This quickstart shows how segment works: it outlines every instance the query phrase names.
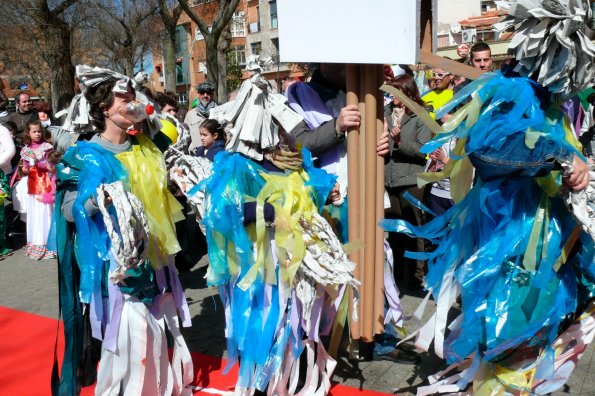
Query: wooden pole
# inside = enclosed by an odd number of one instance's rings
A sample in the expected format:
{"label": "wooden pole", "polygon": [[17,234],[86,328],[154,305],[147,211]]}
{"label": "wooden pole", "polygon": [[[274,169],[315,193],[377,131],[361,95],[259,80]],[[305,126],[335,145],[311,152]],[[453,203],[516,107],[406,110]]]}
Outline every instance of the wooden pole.
{"label": "wooden pole", "polygon": [[[360,240],[360,219],[359,212],[360,204],[359,149],[360,130],[354,127],[348,130],[347,139],[348,181],[348,234],[349,242],[354,242]],[[346,69],[346,105],[358,105],[359,101],[359,91],[360,85],[359,66],[355,64],[347,64]],[[349,254],[349,259],[357,265],[354,272],[355,277],[361,281],[363,274],[360,257],[360,251],[357,250]],[[352,322],[350,328],[351,334],[354,339],[360,338],[361,334],[361,321],[356,322]],[[350,301],[350,312],[353,312],[353,297]]]}
{"label": "wooden pole", "polygon": [[[376,223],[375,234],[375,245],[374,290],[374,312],[373,316],[374,322],[374,334],[382,334],[384,331],[384,273],[384,230],[378,224],[384,217],[384,160],[376,154],[376,200],[375,205],[376,209],[375,218]],[[375,122],[376,126],[376,141],[383,132],[384,104],[381,96],[377,101],[377,106],[376,110],[377,114]],[[376,93],[378,89],[384,82],[384,74],[382,65],[376,65]]]}
{"label": "wooden pole", "polygon": [[376,126],[377,101],[376,97],[377,91],[377,79],[375,71],[376,65],[366,65],[365,88],[365,114],[366,118],[365,133],[365,179],[364,183],[365,189],[365,198],[364,209],[366,214],[364,228],[364,269],[366,285],[364,292],[364,318],[363,323],[364,329],[364,333],[362,338],[366,341],[373,341],[374,290],[378,286],[374,284],[375,276],[374,270],[375,266],[376,224],[376,169],[376,147],[377,141]]}

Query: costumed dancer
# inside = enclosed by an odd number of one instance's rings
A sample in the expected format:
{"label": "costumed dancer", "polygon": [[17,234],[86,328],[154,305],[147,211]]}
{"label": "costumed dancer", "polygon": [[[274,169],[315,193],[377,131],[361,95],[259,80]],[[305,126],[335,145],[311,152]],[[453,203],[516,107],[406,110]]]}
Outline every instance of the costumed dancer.
{"label": "costumed dancer", "polygon": [[35,260],[56,258],[56,252],[47,249],[48,236],[50,229],[54,207],[53,202],[44,202],[43,196],[52,192],[52,171],[48,165],[47,157],[54,147],[45,141],[43,128],[40,121],[33,121],[27,125],[23,135],[24,146],[20,153],[20,170],[26,176],[27,194],[25,208],[27,219],[27,243],[24,249],[26,255]]}
{"label": "costumed dancer", "polygon": [[[180,206],[168,190],[164,158],[161,152],[145,133],[164,128],[156,113],[142,124],[143,132],[129,134],[150,112],[150,104],[137,82],[110,70],[78,65],[76,71],[82,93],[73,99],[64,127],[71,132],[88,131],[92,126],[95,132],[89,141],[80,141],[65,153],[56,173],[59,183],[55,210],[60,289],[60,301],[66,341],[61,378],[53,377],[53,394],[76,395],[79,387],[89,385],[97,380],[95,394],[100,395],[139,394],[166,395],[188,395],[192,393],[188,386],[193,378],[192,359],[178,327],[178,314],[184,327],[190,325],[189,311],[173,261],[173,255],[180,250],[173,225],[181,217]],[[173,356],[169,359],[166,329],[171,333],[173,340]],[[101,343],[99,367],[96,373],[100,339]]]}
{"label": "costumed dancer", "polygon": [[[349,303],[346,291],[348,287],[356,288],[358,282],[352,275],[353,266],[330,226],[319,212],[337,178],[313,167],[311,154],[306,150],[298,151],[285,131],[293,129],[302,119],[286,105],[284,97],[274,92],[270,85],[259,73],[242,84],[235,100],[211,110],[210,117],[232,125],[226,150],[216,156],[212,168],[212,175],[192,188],[196,174],[190,174],[184,187],[192,197],[200,194],[203,207],[201,223],[206,232],[210,264],[207,275],[208,285],[218,286],[225,308],[228,363],[227,371],[238,361],[240,366],[235,395],[249,395],[256,389],[271,395],[292,395],[297,394],[326,395],[330,388],[330,378],[337,362],[328,355],[322,341],[323,336],[340,337],[343,331],[332,332],[335,321],[346,319]],[[303,353],[307,371],[300,373],[300,357]],[[254,66],[254,58],[248,64]]]}
{"label": "costumed dancer", "polygon": [[[509,12],[521,20],[510,48],[518,61],[511,74],[488,74],[464,88],[449,104],[436,113],[439,119],[468,97],[473,98],[446,122],[438,136],[423,148],[428,154],[454,137],[458,138],[454,153],[441,174],[419,175],[423,183],[450,176],[452,195],[457,204],[425,226],[415,228],[402,221],[383,221],[385,229],[427,238],[438,245],[435,251],[410,257],[428,258],[428,273],[424,283],[436,301],[437,311],[417,333],[416,346],[427,351],[433,340],[436,354],[450,364],[449,368],[429,378],[430,385],[417,388],[418,395],[448,392],[479,395],[530,394],[549,394],[562,386],[568,379],[582,354],[595,335],[595,307],[594,216],[585,215],[593,206],[594,181],[580,153],[580,147],[560,106],[563,100],[592,83],[595,73],[594,63],[595,49],[583,32],[590,15],[590,2],[576,0],[567,2],[547,1],[518,1]],[[450,322],[447,315],[459,296],[462,313]],[[476,171],[476,184],[468,191],[472,176],[472,165]]]}

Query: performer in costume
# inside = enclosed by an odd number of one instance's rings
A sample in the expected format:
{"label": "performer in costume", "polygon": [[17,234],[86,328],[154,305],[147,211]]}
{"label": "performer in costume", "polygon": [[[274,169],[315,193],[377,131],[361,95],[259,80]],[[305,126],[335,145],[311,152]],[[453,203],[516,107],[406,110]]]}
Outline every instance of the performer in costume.
{"label": "performer in costume", "polygon": [[[326,395],[330,388],[330,379],[336,363],[323,346],[322,337],[331,334],[335,320],[346,317],[349,303],[345,289],[359,285],[351,273],[353,268],[332,229],[319,212],[335,183],[336,178],[314,167],[311,155],[307,150],[298,150],[286,132],[294,128],[302,119],[286,105],[284,96],[276,94],[259,73],[242,84],[235,101],[211,110],[210,116],[222,123],[233,123],[226,149],[215,156],[211,176],[196,184],[196,174],[188,174],[181,186],[195,202],[203,205],[201,222],[207,236],[210,263],[207,275],[207,284],[219,287],[220,295],[225,306],[228,370],[237,361],[240,368],[235,394],[248,396],[256,389],[271,395],[293,395],[299,393],[313,395]],[[187,169],[186,163],[209,162],[204,158],[180,159],[180,169]],[[300,357],[303,353],[308,372],[300,374]],[[300,377],[305,382],[298,386]]]}
{"label": "performer in costume", "polygon": [[[193,378],[192,360],[178,326],[178,313],[183,326],[190,326],[189,312],[173,262],[173,256],[179,249],[173,223],[180,218],[180,206],[167,189],[165,165],[162,153],[143,132],[132,136],[126,133],[143,117],[139,100],[147,103],[147,98],[134,88],[135,81],[106,69],[77,66],[77,74],[83,94],[74,99],[70,109],[67,126],[75,124],[82,130],[89,130],[83,119],[91,119],[96,132],[89,142],[81,141],[67,151],[58,167],[58,187],[55,210],[60,286],[60,303],[64,326],[66,346],[60,381],[53,375],[53,393],[63,395],[76,395],[79,387],[92,384],[96,376],[98,339],[102,341],[96,389],[96,395],[143,394],[168,395],[188,395],[192,393],[188,386]],[[166,337],[166,328],[172,333],[175,351],[170,362]],[[158,120],[153,119],[154,129],[161,128]]]}
{"label": "performer in costume", "polygon": [[[428,154],[454,137],[459,138],[453,155],[440,176],[419,175],[424,183],[450,175],[452,195],[457,204],[425,226],[415,228],[402,221],[383,221],[385,229],[427,238],[438,245],[434,252],[409,256],[429,259],[425,284],[437,303],[437,311],[416,335],[416,346],[427,351],[433,339],[436,354],[452,366],[430,378],[430,385],[418,388],[417,395],[448,392],[479,395],[547,394],[561,387],[567,380],[587,345],[595,335],[595,277],[593,217],[582,222],[577,214],[584,209],[574,204],[587,188],[584,204],[593,198],[588,169],[580,153],[580,148],[560,107],[563,100],[592,82],[595,72],[593,65],[595,49],[581,31],[590,15],[588,2],[576,0],[563,5],[558,2],[519,1],[510,13],[525,18],[512,43],[518,63],[512,75],[488,74],[464,88],[451,102],[436,114],[440,118],[470,96],[472,100],[444,124],[442,132],[423,148]],[[462,313],[453,321],[447,321],[448,311],[460,295]],[[471,163],[476,171],[476,183],[468,193],[465,187],[471,184]],[[554,33],[531,34],[534,26]],[[538,55],[529,48],[545,48]],[[521,5],[529,4],[534,8],[521,10]],[[456,367],[460,372],[446,377]],[[574,56],[588,58],[575,62]],[[538,82],[524,76],[536,77]]]}

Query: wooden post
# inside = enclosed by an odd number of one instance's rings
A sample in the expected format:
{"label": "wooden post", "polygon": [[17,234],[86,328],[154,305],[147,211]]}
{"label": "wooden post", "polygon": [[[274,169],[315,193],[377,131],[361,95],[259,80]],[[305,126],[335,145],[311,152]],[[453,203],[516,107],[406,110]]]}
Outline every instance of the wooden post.
{"label": "wooden post", "polygon": [[[353,127],[348,130],[347,139],[348,181],[348,237],[350,242],[354,242],[360,240],[360,221],[358,208],[360,207],[360,198],[359,193],[360,189],[359,166],[359,142],[360,134],[358,128]],[[359,101],[360,82],[359,75],[359,66],[355,64],[347,64],[346,69],[346,105],[358,105]],[[349,258],[352,262],[356,263],[354,274],[357,279],[361,280],[363,273],[361,266],[360,251],[357,250],[350,253]],[[361,328],[358,322],[351,324],[350,328],[351,334],[354,339],[360,338]],[[352,312],[353,306],[353,297],[350,301],[350,312]]]}
{"label": "wooden post", "polygon": [[[375,248],[375,256],[374,279],[375,286],[374,291],[374,312],[373,314],[374,326],[373,330],[375,334],[382,334],[384,331],[384,274],[384,230],[378,224],[384,217],[384,160],[376,155],[376,211],[375,215],[376,225]],[[382,133],[384,128],[384,104],[383,97],[378,94],[378,89],[384,82],[384,73],[382,65],[376,65],[376,80],[377,104],[376,131],[376,139],[378,139]]]}
{"label": "wooden post", "polygon": [[364,290],[364,298],[363,302],[364,314],[363,323],[364,329],[363,340],[372,342],[374,332],[373,328],[374,314],[374,290],[379,286],[375,284],[376,225],[376,198],[377,188],[376,166],[377,160],[376,149],[377,141],[376,122],[378,89],[377,84],[376,65],[366,65],[365,94],[365,114],[366,118],[365,133],[365,179],[364,183],[365,189],[365,198],[364,209],[366,214],[364,226],[364,267],[366,286]]}
{"label": "wooden post", "polygon": [[432,52],[433,48],[433,19],[434,10],[433,8],[436,3],[432,0],[421,0],[420,9],[420,46],[421,50],[428,52]]}
{"label": "wooden post", "polygon": [[383,69],[381,65],[347,65],[346,73],[347,79],[347,104],[358,103],[362,118],[359,130],[351,130],[347,137],[348,172],[349,242],[361,241],[363,245],[359,250],[351,253],[349,257],[356,265],[355,275],[361,283],[359,290],[358,322],[351,322],[351,337],[368,342],[373,341],[374,334],[381,334],[384,330],[384,233],[377,223],[384,218],[384,161],[376,153],[377,141],[383,129],[383,104],[378,89],[383,83]]}

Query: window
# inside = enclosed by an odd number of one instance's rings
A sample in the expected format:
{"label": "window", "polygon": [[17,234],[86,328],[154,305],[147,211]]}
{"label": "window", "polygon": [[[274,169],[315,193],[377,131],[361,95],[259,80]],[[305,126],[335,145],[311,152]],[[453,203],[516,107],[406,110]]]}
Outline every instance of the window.
{"label": "window", "polygon": [[[196,27],[195,36],[195,41],[199,41],[204,40],[204,36],[203,35],[198,27]],[[212,30],[212,26],[208,26],[208,31],[211,32]]]}
{"label": "window", "polygon": [[273,1],[270,1],[270,13],[271,29],[275,29],[278,27],[277,12],[277,5],[275,0],[271,0]]}
{"label": "window", "polygon": [[176,84],[178,85],[182,85],[186,83],[185,79],[184,70],[182,59],[178,59],[176,62]]}
{"label": "window", "polygon": [[279,38],[277,37],[273,38],[271,38],[271,42],[277,53],[279,52]]}
{"label": "window", "polygon": [[229,53],[231,58],[230,60],[235,63],[239,65],[245,65],[246,61],[245,46],[241,45],[242,46],[236,46],[231,48]]}
{"label": "window", "polygon": [[250,31],[251,33],[255,33],[260,31],[260,8],[258,5],[256,8],[256,21],[251,23],[250,24]]}
{"label": "window", "polygon": [[231,26],[230,31],[231,29],[231,37],[246,37],[246,25],[245,16],[244,12],[235,12],[232,17]]}
{"label": "window", "polygon": [[177,94],[178,103],[183,104],[189,103],[188,102],[188,97],[187,92],[181,92]]}
{"label": "window", "polygon": [[275,48],[274,49],[274,53],[270,54],[272,59],[275,63],[279,63],[280,62],[279,51],[279,39],[278,37],[276,38],[271,38],[271,42],[272,46],[271,49]]}
{"label": "window", "polygon": [[261,42],[255,42],[251,43],[251,53],[254,55],[260,55],[262,51],[262,46]]}

